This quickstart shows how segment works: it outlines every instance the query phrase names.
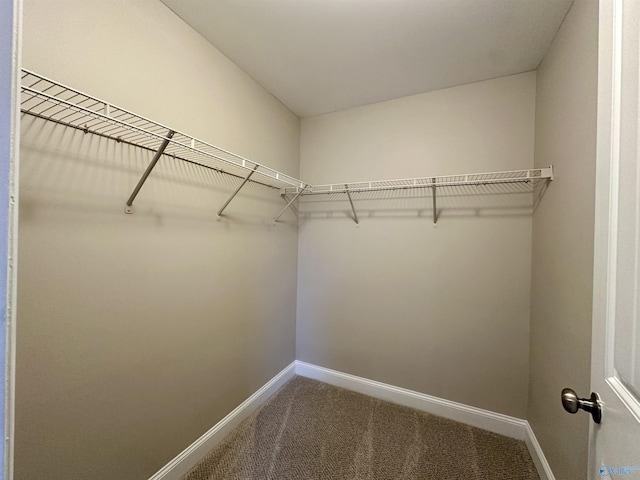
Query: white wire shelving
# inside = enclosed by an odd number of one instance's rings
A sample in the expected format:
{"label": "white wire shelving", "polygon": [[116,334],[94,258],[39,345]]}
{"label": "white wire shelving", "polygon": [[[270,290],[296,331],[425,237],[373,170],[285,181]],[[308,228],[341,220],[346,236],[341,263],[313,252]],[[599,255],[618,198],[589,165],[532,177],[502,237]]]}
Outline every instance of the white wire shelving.
{"label": "white wire shelving", "polygon": [[[168,155],[184,161],[244,179],[242,186],[249,180],[280,190],[287,187],[302,189],[307,185],[295,178],[264,165],[170,128],[124,109],[54,81],[31,71],[22,70],[21,112],[65,126],[146,149],[155,153],[148,167],[126,203],[125,212],[132,213],[133,202],[156,164],[162,155]],[[233,197],[218,212],[219,217]]]}
{"label": "white wire shelving", "polygon": [[308,185],[304,188],[288,187],[284,189],[285,194],[302,196],[319,195],[346,194],[348,200],[351,207],[354,220],[358,225],[359,221],[351,193],[357,193],[401,190],[424,189],[432,189],[433,222],[437,224],[437,189],[445,187],[469,187],[486,185],[513,184],[527,183],[533,185],[539,181],[553,181],[553,167],[551,167],[523,170],[507,171],[454,175],[443,176],[354,182],[317,185]]}
{"label": "white wire shelving", "polygon": [[287,194],[313,195],[338,193],[378,191],[453,186],[498,184],[503,183],[523,183],[553,178],[553,167],[547,168],[468,174],[431,177],[354,182],[318,185],[309,185],[305,188],[291,187],[284,188]]}
{"label": "white wire shelving", "polygon": [[428,188],[432,189],[434,220],[436,224],[436,190],[440,187],[519,183],[533,183],[537,181],[549,181],[553,179],[553,167],[536,169],[388,180],[348,182],[322,185],[311,185],[274,169],[183,133],[27,70],[22,70],[21,107],[22,113],[82,131],[145,149],[153,153],[153,158],[126,202],[125,213],[133,213],[133,202],[162,155],[167,155],[180,160],[240,178],[242,182],[218,211],[218,218],[244,185],[249,181],[277,189],[287,204],[274,219],[275,223],[300,196],[346,193],[353,213],[354,220],[359,223],[351,193]]}

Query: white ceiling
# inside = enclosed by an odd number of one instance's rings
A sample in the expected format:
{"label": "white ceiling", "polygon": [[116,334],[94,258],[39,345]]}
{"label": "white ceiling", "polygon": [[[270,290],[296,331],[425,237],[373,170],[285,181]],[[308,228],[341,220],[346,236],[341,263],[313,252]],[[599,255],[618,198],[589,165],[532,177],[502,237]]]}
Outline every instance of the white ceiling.
{"label": "white ceiling", "polygon": [[573,0],[161,0],[170,8],[234,62],[299,116],[310,116],[535,69],[542,59]]}

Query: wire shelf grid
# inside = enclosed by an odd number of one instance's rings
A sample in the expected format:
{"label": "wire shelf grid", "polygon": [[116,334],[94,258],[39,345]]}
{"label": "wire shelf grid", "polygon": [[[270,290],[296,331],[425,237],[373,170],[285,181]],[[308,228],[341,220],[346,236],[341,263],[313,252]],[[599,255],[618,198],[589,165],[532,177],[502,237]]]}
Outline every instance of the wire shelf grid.
{"label": "wire shelf grid", "polygon": [[160,157],[166,155],[225,174],[244,179],[242,183],[218,212],[218,217],[247,181],[278,189],[287,202],[287,206],[275,217],[274,222],[290,207],[298,197],[327,194],[346,194],[358,224],[357,217],[351,194],[356,193],[431,188],[435,213],[436,191],[439,187],[473,186],[507,184],[537,184],[539,180],[553,180],[553,167],[536,169],[373,181],[312,185],[266,166],[143,117],[27,70],[22,70],[21,111],[26,114],[69,127],[155,152],[154,157],[126,204],[125,212],[132,213],[131,206],[137,194]]}
{"label": "wire shelf grid", "polygon": [[304,188],[305,184],[300,180],[269,167],[183,133],[175,131],[163,125],[56,82],[33,72],[23,69],[22,83],[21,112],[69,127],[155,151],[167,137],[169,132],[174,132],[163,153],[182,160],[236,176],[245,177],[251,172],[262,177],[259,182],[278,189],[289,187]]}
{"label": "wire shelf grid", "polygon": [[390,190],[401,190],[423,188],[435,188],[451,186],[474,186],[496,184],[529,183],[540,180],[553,179],[552,167],[548,168],[469,174],[389,180],[384,180],[317,185],[309,185],[304,189],[293,187],[284,189],[286,194],[295,194],[303,190],[301,196],[341,193],[372,192]]}

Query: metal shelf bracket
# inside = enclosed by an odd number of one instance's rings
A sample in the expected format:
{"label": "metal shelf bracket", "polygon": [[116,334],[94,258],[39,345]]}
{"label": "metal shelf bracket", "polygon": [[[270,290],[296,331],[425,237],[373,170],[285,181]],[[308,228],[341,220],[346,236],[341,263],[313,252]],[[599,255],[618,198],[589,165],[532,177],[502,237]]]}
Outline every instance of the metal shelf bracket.
{"label": "metal shelf bracket", "polygon": [[124,212],[128,214],[132,214],[133,210],[132,206],[135,199],[148,177],[160,158],[176,131],[170,130],[159,148],[156,152],[152,160],[143,174],[126,203]]}
{"label": "metal shelf bracket", "polygon": [[217,220],[219,220],[223,212],[229,204],[249,180],[253,174],[258,169],[259,165],[255,165],[255,167],[248,174],[243,181],[232,194],[220,209],[217,214]]}
{"label": "metal shelf bracket", "polygon": [[[281,190],[281,194],[280,196],[285,203],[288,204],[289,202],[289,198],[285,192],[285,188]],[[292,205],[288,208],[290,208],[296,216],[300,216],[299,215],[298,209],[294,206],[296,205]]]}
{"label": "metal shelf bracket", "polygon": [[350,203],[353,214],[354,220],[357,225],[359,225],[359,220],[355,209],[354,206],[350,192],[347,184],[345,184],[345,188],[348,199]]}
{"label": "metal shelf bracket", "polygon": [[433,224],[436,225],[437,223],[437,212],[436,191],[436,178],[432,178],[433,185],[432,188],[432,194],[433,214]]}
{"label": "metal shelf bracket", "polygon": [[290,208],[291,206],[300,195],[304,192],[307,187],[305,184],[304,186],[300,188],[298,192],[296,194],[279,213],[274,219],[274,225],[276,224],[280,217],[284,214],[286,210]]}

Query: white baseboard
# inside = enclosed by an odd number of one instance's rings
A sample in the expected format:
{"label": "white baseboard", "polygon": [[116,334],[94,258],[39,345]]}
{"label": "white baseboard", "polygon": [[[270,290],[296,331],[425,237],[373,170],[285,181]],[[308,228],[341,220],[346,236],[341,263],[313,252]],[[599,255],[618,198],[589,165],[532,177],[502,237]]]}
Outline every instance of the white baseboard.
{"label": "white baseboard", "polygon": [[447,418],[513,438],[525,441],[541,480],[556,480],[532,429],[527,421],[398,387],[313,365],[299,361],[295,361],[283,370],[155,474],[148,480],[178,480],[186,473],[216,445],[237,426],[296,374],[328,383],[340,387]]}
{"label": "white baseboard", "polygon": [[246,400],[198,439],[156,473],[148,480],[178,480],[186,473],[215,446],[237,426],[276,392],[290,379],[295,375],[295,361],[289,365]]}
{"label": "white baseboard", "polygon": [[528,421],[526,426],[527,434],[525,438],[525,442],[528,448],[530,454],[535,465],[541,480],[555,480],[553,473],[540,445]]}
{"label": "white baseboard", "polygon": [[413,408],[439,416],[447,418],[513,438],[524,440],[526,435],[526,420],[524,420],[432,396],[398,387],[317,366],[302,362],[296,361],[295,374],[321,381],[401,405]]}
{"label": "white baseboard", "polygon": [[555,480],[532,429],[526,420],[516,418],[409,390],[299,361],[295,361],[295,374],[318,380],[333,385],[436,415],[447,418],[513,438],[525,441],[531,456],[542,480]]}

